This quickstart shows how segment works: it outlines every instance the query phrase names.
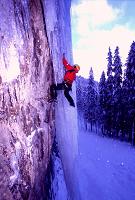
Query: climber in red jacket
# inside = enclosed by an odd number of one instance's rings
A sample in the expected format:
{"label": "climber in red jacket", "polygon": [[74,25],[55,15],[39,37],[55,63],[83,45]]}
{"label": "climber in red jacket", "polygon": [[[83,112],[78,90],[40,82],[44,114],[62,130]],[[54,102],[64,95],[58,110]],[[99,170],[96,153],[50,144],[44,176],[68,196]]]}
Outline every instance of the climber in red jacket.
{"label": "climber in red jacket", "polygon": [[65,65],[66,71],[64,77],[64,81],[61,83],[51,85],[51,95],[53,99],[57,99],[57,94],[56,90],[64,90],[64,94],[67,99],[68,100],[70,105],[74,107],[75,107],[75,104],[72,98],[69,93],[72,89],[72,84],[73,82],[76,78],[76,73],[78,73],[80,69],[80,66],[76,64],[72,66],[69,64],[65,58],[65,54],[63,54],[63,59],[62,59],[64,67]]}

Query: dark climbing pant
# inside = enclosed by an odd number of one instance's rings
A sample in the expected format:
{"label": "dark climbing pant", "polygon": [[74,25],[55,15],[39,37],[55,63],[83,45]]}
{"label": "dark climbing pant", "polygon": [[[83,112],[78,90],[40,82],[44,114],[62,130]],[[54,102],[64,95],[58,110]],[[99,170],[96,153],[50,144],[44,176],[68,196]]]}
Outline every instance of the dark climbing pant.
{"label": "dark climbing pant", "polygon": [[74,101],[73,100],[69,93],[69,91],[73,90],[72,89],[72,85],[68,84],[64,82],[60,83],[56,85],[56,84],[51,85],[51,95],[53,99],[57,99],[57,92],[55,91],[60,90],[64,90],[64,94],[68,101],[70,105],[75,107]]}

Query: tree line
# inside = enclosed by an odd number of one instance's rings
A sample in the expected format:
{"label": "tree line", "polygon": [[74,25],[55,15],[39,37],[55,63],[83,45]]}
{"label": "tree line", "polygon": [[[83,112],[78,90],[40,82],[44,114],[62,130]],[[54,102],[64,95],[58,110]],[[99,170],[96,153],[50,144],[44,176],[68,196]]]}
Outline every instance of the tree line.
{"label": "tree line", "polygon": [[125,63],[123,66],[119,52],[119,47],[117,46],[114,53],[114,56],[112,56],[112,52],[110,46],[109,49],[107,59],[107,74],[103,70],[99,83],[94,80],[93,68],[90,69],[89,77],[90,78],[86,79],[80,76],[77,79],[77,105],[79,114],[81,114],[85,120],[86,124],[90,124],[91,129],[92,131],[93,126],[100,126],[101,130],[102,130],[102,134],[110,137],[114,137],[131,142],[135,145],[135,43],[134,40],[130,47],[130,49]]}

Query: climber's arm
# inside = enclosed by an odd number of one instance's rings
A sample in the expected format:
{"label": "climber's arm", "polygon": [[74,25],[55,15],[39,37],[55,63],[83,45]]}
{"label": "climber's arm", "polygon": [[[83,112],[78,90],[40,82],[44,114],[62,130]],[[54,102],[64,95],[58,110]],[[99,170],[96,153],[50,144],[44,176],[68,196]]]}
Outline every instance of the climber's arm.
{"label": "climber's arm", "polygon": [[65,58],[64,53],[63,56],[63,60],[62,58],[63,64],[67,70],[72,70],[73,68],[74,67],[70,65]]}

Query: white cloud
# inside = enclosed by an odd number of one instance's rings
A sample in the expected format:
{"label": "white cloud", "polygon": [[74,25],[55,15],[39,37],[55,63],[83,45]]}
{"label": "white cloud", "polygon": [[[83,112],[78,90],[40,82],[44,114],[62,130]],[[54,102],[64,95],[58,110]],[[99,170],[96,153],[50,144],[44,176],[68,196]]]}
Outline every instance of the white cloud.
{"label": "white cloud", "polygon": [[124,10],[118,9],[113,9],[107,2],[107,0],[81,0],[80,4],[72,6],[72,16],[75,17],[75,16],[78,18],[77,23],[77,28],[79,33],[81,33],[83,27],[83,32],[86,33],[89,29],[89,27],[94,28],[96,27],[113,21],[121,15],[122,15],[123,11]]}
{"label": "white cloud", "polygon": [[[74,62],[80,64],[81,67],[80,74],[84,76],[84,77],[88,77],[89,73],[90,67],[93,67],[94,75],[96,80],[99,80],[103,69],[106,73],[107,65],[107,59],[106,61],[109,45],[111,48],[113,54],[117,45],[120,49],[120,55],[124,64],[129,52],[130,46],[135,37],[135,31],[129,29],[127,24],[122,25],[118,24],[119,20],[117,19],[124,14],[124,4],[121,5],[121,8],[118,9],[114,8],[108,4],[107,0],[81,0],[80,4],[76,5],[73,5],[72,9],[73,25],[73,33],[75,32],[80,36],[76,40],[76,45],[73,51]],[[107,30],[103,29],[104,26],[100,29],[102,25],[109,25],[113,22],[115,22],[112,28]]]}
{"label": "white cloud", "polygon": [[130,31],[127,27],[123,26],[118,26],[116,25],[111,31],[107,30],[96,30],[89,33],[89,37],[85,38],[83,37],[78,40],[78,42],[77,46],[73,51],[74,62],[80,64],[81,67],[80,74],[86,77],[88,77],[90,67],[93,67],[95,78],[97,81],[100,78],[102,71],[107,69],[107,59],[106,61],[109,45],[111,48],[113,54],[116,47],[117,46],[119,46],[120,50],[120,55],[124,64],[129,52],[130,46],[135,36],[135,31]]}

